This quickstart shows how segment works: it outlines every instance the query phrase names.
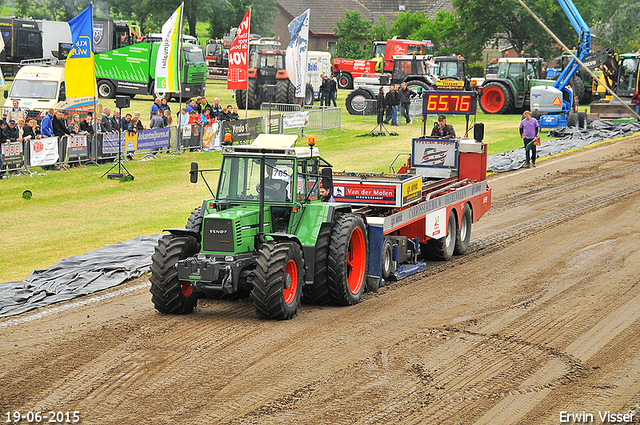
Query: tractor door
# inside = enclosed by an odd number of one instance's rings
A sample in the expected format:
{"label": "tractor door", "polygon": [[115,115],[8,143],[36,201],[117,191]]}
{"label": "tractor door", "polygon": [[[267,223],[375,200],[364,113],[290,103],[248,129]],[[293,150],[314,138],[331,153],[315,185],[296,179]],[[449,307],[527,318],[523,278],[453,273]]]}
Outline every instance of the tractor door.
{"label": "tractor door", "polygon": [[622,57],[620,61],[619,72],[619,81],[617,93],[620,96],[632,96],[634,92],[638,89],[638,72],[640,57]]}

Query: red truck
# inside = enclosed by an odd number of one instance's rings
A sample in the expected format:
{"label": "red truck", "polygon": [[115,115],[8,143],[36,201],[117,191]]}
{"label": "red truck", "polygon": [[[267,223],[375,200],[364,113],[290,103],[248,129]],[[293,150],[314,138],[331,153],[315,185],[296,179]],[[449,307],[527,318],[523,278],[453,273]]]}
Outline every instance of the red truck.
{"label": "red truck", "polygon": [[337,78],[337,84],[339,88],[346,89],[353,89],[353,79],[360,76],[377,72],[381,72],[392,73],[394,65],[393,56],[411,54],[415,53],[419,55],[432,55],[434,46],[430,40],[417,41],[393,38],[386,41],[376,41],[372,44],[370,60],[360,60],[337,58],[333,59],[333,73]]}

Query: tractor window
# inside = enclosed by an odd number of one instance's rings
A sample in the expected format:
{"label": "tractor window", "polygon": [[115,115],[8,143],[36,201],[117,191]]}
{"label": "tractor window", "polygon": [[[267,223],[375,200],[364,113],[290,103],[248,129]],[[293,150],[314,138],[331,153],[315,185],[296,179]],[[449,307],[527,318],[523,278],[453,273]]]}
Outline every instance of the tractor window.
{"label": "tractor window", "polygon": [[538,73],[534,63],[528,62],[526,66],[526,75],[530,78],[536,78],[538,77]]}
{"label": "tractor window", "polygon": [[446,78],[457,77],[458,75],[458,69],[457,62],[440,62],[439,67],[439,76],[442,78]]}
{"label": "tractor window", "polygon": [[318,192],[319,188],[318,179],[318,163],[316,159],[312,159],[307,162],[299,162],[298,167],[298,176],[297,197],[298,201],[304,201],[309,193],[309,200],[314,200],[318,199]]}
{"label": "tractor window", "polygon": [[[222,166],[218,191],[218,199],[259,201],[260,185],[260,158],[250,157],[225,157]],[[265,176],[265,202],[289,202],[292,198],[292,187],[291,183],[294,170],[293,160],[266,158]]]}
{"label": "tractor window", "polygon": [[509,69],[509,77],[510,79],[514,79],[523,78],[524,75],[523,70],[523,64],[517,63],[512,63]]}

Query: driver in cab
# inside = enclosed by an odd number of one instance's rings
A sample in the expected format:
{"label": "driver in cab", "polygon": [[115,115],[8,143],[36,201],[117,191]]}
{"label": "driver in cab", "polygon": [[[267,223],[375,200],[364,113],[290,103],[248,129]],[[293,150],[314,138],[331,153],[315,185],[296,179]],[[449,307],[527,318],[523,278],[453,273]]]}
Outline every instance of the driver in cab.
{"label": "driver in cab", "polygon": [[434,138],[447,139],[452,139],[456,138],[455,130],[452,125],[448,125],[446,122],[446,115],[438,115],[438,122],[435,123],[430,137]]}

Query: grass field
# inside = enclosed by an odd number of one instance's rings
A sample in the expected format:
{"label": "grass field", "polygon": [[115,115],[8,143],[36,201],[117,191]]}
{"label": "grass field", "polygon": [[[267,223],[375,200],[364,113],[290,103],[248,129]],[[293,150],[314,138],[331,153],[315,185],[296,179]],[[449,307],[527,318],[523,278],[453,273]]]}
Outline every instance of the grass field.
{"label": "grass field", "polygon": [[[160,233],[164,228],[183,227],[191,211],[210,195],[204,184],[190,185],[188,173],[190,162],[198,160],[201,168],[215,168],[219,166],[221,157],[219,152],[187,153],[183,156],[164,156],[154,161],[139,161],[142,155],[125,165],[135,177],[134,181],[122,182],[101,177],[112,165],[106,164],[95,167],[74,168],[69,171],[46,171],[32,177],[25,175],[0,180],[0,282],[24,279],[33,270],[45,268],[66,257],[83,253],[137,236]],[[344,100],[349,91],[340,90],[337,103],[342,109],[342,131],[329,130],[326,134],[314,135],[321,154],[338,170],[386,172],[396,154],[410,151],[410,139],[421,135],[421,125],[417,122],[409,126],[390,127],[400,134],[394,137],[358,137],[369,132],[375,125],[375,121],[349,115],[344,107]],[[517,131],[520,115],[486,116],[479,111],[477,121],[485,123],[485,140],[488,144],[490,154],[518,148],[522,144]],[[207,98],[212,103],[214,97],[219,96],[223,105],[235,103],[224,82],[212,82],[207,85]],[[150,97],[135,97],[128,111],[140,111],[143,119],[147,123],[152,101]],[[453,116],[448,120],[455,128],[458,135],[464,134],[465,120],[464,116]],[[26,200],[20,195],[27,189],[34,193],[32,199]],[[208,179],[215,189],[216,176],[212,174]],[[179,108],[177,102],[171,102],[173,113]],[[260,111],[249,111],[249,116],[258,116]],[[104,106],[113,106],[112,101],[103,100]],[[428,132],[433,124],[429,121]]]}

